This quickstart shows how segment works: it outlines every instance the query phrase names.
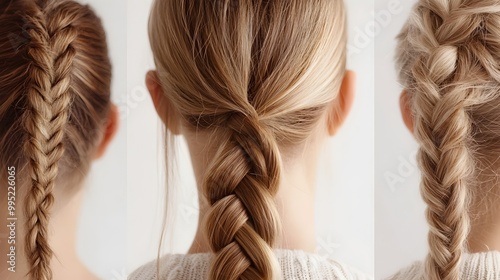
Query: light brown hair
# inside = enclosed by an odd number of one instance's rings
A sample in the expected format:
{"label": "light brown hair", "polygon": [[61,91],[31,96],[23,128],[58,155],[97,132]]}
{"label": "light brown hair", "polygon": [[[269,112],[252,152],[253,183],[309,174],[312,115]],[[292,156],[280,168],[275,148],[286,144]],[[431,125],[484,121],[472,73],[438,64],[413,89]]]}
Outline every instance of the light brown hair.
{"label": "light brown hair", "polygon": [[414,117],[414,134],[420,144],[418,160],[422,174],[421,193],[427,205],[426,217],[430,227],[428,239],[430,249],[426,262],[426,279],[460,279],[460,263],[463,255],[467,250],[467,239],[470,229],[472,204],[479,205],[479,193],[486,193],[488,183],[485,178],[496,173],[500,151],[500,128],[498,107],[500,109],[500,72],[497,65],[500,60],[500,0],[420,0],[417,4],[398,38],[397,64],[401,82],[408,93]]}
{"label": "light brown hair", "polygon": [[216,152],[209,162],[201,187],[203,196],[211,208],[205,223],[206,233],[214,255],[208,279],[279,279],[280,275],[278,264],[272,250],[281,228],[274,199],[279,187],[283,159],[306,140],[325,114],[339,91],[346,65],[346,19],[342,0],[324,0],[306,1],[300,0],[244,1],[222,0],[210,1],[156,0],[152,8],[150,22],[150,39],[160,82],[169,104],[168,110],[175,110],[188,130],[197,133],[207,133]]}
{"label": "light brown hair", "polygon": [[25,190],[26,195],[24,199],[26,222],[25,253],[30,267],[29,278],[35,280],[52,280],[50,265],[53,253],[49,245],[48,227],[54,187],[75,188],[86,173],[101,137],[110,108],[110,91],[111,69],[104,32],[100,20],[88,6],[84,6],[72,1],[47,1],[11,0],[0,3],[0,100],[0,165],[3,170],[10,166],[16,166],[20,180],[17,188]]}

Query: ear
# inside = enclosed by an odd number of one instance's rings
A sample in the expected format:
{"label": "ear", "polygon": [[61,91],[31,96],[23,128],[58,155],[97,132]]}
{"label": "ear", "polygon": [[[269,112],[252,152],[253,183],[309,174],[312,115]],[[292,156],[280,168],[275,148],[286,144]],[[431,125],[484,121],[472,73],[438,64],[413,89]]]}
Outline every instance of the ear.
{"label": "ear", "polygon": [[114,138],[117,132],[119,124],[119,115],[117,106],[113,104],[112,103],[111,108],[108,117],[106,127],[101,142],[98,147],[94,159],[98,159],[102,157],[105,153],[109,145]]}
{"label": "ear", "polygon": [[176,113],[172,108],[169,103],[166,96],[163,92],[163,90],[159,82],[158,76],[156,71],[149,71],[146,75],[146,85],[150,94],[155,108],[158,115],[162,121],[166,126],[167,129],[171,131],[175,135],[180,135],[180,124],[179,119]]}
{"label": "ear", "polygon": [[338,97],[333,103],[332,107],[331,105],[328,121],[328,134],[331,136],[335,135],[344,122],[348,115],[351,109],[354,100],[355,92],[355,81],[356,79],[354,71],[346,71],[341,86]]}
{"label": "ear", "polygon": [[405,125],[412,134],[413,134],[414,130],[414,124],[412,112],[410,104],[410,99],[409,95],[407,91],[403,91],[400,96],[400,101],[399,99],[400,104],[401,116],[402,114],[403,121]]}

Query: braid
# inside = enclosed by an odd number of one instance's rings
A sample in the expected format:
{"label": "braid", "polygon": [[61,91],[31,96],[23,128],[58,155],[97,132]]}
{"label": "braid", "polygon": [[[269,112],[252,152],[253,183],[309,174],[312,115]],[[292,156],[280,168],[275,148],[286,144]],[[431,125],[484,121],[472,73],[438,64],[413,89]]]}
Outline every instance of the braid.
{"label": "braid", "polygon": [[28,88],[27,96],[29,107],[26,111],[25,126],[29,139],[26,143],[25,153],[30,156],[29,163],[31,171],[31,187],[25,200],[25,212],[27,219],[26,224],[27,232],[25,246],[26,255],[31,268],[30,275],[31,279],[51,279],[50,261],[52,254],[48,241],[48,223],[49,215],[48,211],[53,202],[52,191],[55,177],[57,173],[57,168],[49,159],[48,153],[53,150],[48,146],[56,141],[48,143],[52,137],[50,129],[50,122],[52,118],[51,105],[52,99],[49,94],[51,90],[53,75],[53,59],[49,52],[49,36],[45,26],[43,14],[41,13],[32,21],[33,27],[29,32],[31,39],[29,53],[32,63],[29,69],[32,82],[32,86]]}
{"label": "braid", "polygon": [[486,118],[476,114],[480,107],[490,102],[497,93],[500,76],[493,55],[498,48],[498,41],[492,40],[491,34],[495,29],[488,30],[492,18],[485,13],[500,13],[499,0],[483,1],[465,0],[435,1],[420,1],[415,8],[415,12],[399,36],[398,62],[401,67],[400,79],[411,95],[415,121],[414,134],[420,144],[418,160],[422,172],[421,193],[427,206],[426,215],[430,229],[428,239],[430,250],[426,262],[426,271],[427,279],[436,280],[440,279],[453,280],[460,279],[460,267],[462,254],[467,251],[467,239],[470,229],[470,207],[473,188],[472,180],[477,174],[475,167],[478,162],[476,139],[485,134],[477,129]]}
{"label": "braid", "polygon": [[210,273],[210,279],[227,279],[226,275],[231,275],[232,279],[278,279],[278,265],[271,248],[280,230],[277,211],[273,197],[277,193],[280,174],[280,160],[277,146],[270,133],[259,122],[256,117],[249,117],[239,113],[234,113],[227,122],[228,137],[220,146],[215,158],[207,171],[204,186],[205,193],[212,207],[206,222],[206,227],[212,249],[216,254]]}
{"label": "braid", "polygon": [[25,118],[25,127],[29,139],[26,143],[25,151],[29,158],[29,165],[31,172],[31,188],[28,192],[25,202],[26,224],[27,231],[25,248],[28,260],[31,267],[30,275],[31,279],[41,280],[52,279],[52,273],[50,269],[50,261],[53,254],[48,241],[48,223],[50,212],[54,199],[52,194],[58,173],[58,163],[64,153],[63,139],[65,135],[64,131],[68,120],[71,97],[70,91],[71,79],[70,73],[75,52],[71,45],[75,37],[75,30],[67,26],[58,26],[51,16],[45,17],[43,9],[33,20],[32,27],[29,31],[31,39],[28,52],[32,62],[29,68],[32,84],[28,89],[27,97],[28,103]]}
{"label": "braid", "polygon": [[[439,91],[439,87],[436,83],[439,79],[434,71],[426,72],[425,63],[419,63],[414,68],[414,75],[419,84],[425,85],[420,94],[415,97],[415,105],[422,109],[416,116],[415,134],[421,145],[418,158],[422,173],[421,193],[428,206],[426,212],[428,222],[430,226],[428,241],[431,249],[427,261],[427,272],[431,279],[458,279],[460,259],[469,229],[467,181],[470,169],[473,164],[468,148],[467,140],[470,134],[470,120],[465,111],[465,104],[468,93],[459,88],[448,92]],[[435,65],[435,69],[439,69],[439,65]]]}

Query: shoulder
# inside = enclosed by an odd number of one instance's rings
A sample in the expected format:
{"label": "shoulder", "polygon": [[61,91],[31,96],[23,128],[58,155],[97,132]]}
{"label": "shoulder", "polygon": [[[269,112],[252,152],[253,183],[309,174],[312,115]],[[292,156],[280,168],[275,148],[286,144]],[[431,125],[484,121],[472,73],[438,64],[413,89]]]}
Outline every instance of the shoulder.
{"label": "shoulder", "polygon": [[[496,251],[492,251],[488,252],[484,252],[471,254],[463,254],[461,261],[461,279],[471,279],[494,280],[498,280],[500,273],[500,252]],[[414,263],[408,267],[399,271],[399,272],[386,279],[391,280],[418,280],[425,279],[425,269],[424,262],[420,261]]]}
{"label": "shoulder", "polygon": [[401,270],[392,276],[385,279],[390,280],[414,280],[425,279],[423,278],[424,272],[424,267],[423,262],[419,261],[415,262],[409,266]]}
{"label": "shoulder", "polygon": [[332,259],[327,259],[331,266],[331,269],[335,271],[335,275],[338,275],[338,279],[361,280],[373,280],[374,278],[363,273],[355,268],[352,267],[348,265]]}
{"label": "shoulder", "polygon": [[[168,280],[172,279],[189,280],[194,280],[205,279],[209,268],[210,254],[192,254],[188,255],[176,254],[169,254],[145,264],[138,268],[129,275],[128,280]],[[160,277],[157,276],[159,272]]]}
{"label": "shoulder", "polygon": [[274,250],[279,261],[282,273],[282,279],[290,279],[301,280],[303,279],[314,280],[370,280],[374,278],[370,277],[343,263],[323,256],[302,251],[288,250]]}
{"label": "shoulder", "polygon": [[157,261],[152,261],[148,263],[143,265],[132,272],[127,278],[129,280],[140,280],[138,279],[145,280],[149,280],[158,279],[157,276]]}

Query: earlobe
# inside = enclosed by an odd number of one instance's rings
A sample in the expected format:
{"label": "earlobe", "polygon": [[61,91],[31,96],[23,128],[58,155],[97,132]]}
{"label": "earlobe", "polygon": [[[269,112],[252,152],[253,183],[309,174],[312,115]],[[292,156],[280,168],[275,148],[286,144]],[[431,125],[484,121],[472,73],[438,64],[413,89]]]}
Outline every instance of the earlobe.
{"label": "earlobe", "polygon": [[403,121],[405,125],[412,134],[413,134],[414,130],[414,124],[412,112],[410,104],[410,97],[407,91],[403,91],[400,96],[400,101],[399,99],[401,113],[403,120]]}
{"label": "earlobe", "polygon": [[107,123],[105,129],[104,134],[100,143],[97,149],[97,151],[94,157],[96,159],[101,158],[105,153],[109,145],[114,138],[117,132],[119,124],[119,114],[118,109],[116,105],[112,104],[108,117]]}
{"label": "earlobe", "polygon": [[330,109],[328,124],[328,134],[331,136],[335,135],[346,119],[352,107],[354,101],[355,91],[355,83],[356,79],[354,71],[346,71],[341,86],[338,97],[334,102],[333,105]]}
{"label": "earlobe", "polygon": [[146,85],[150,94],[156,111],[158,115],[169,131],[176,135],[180,134],[180,131],[177,116],[173,110],[170,110],[170,108],[163,92],[163,90],[159,82],[158,77],[156,71],[149,71],[146,75]]}

